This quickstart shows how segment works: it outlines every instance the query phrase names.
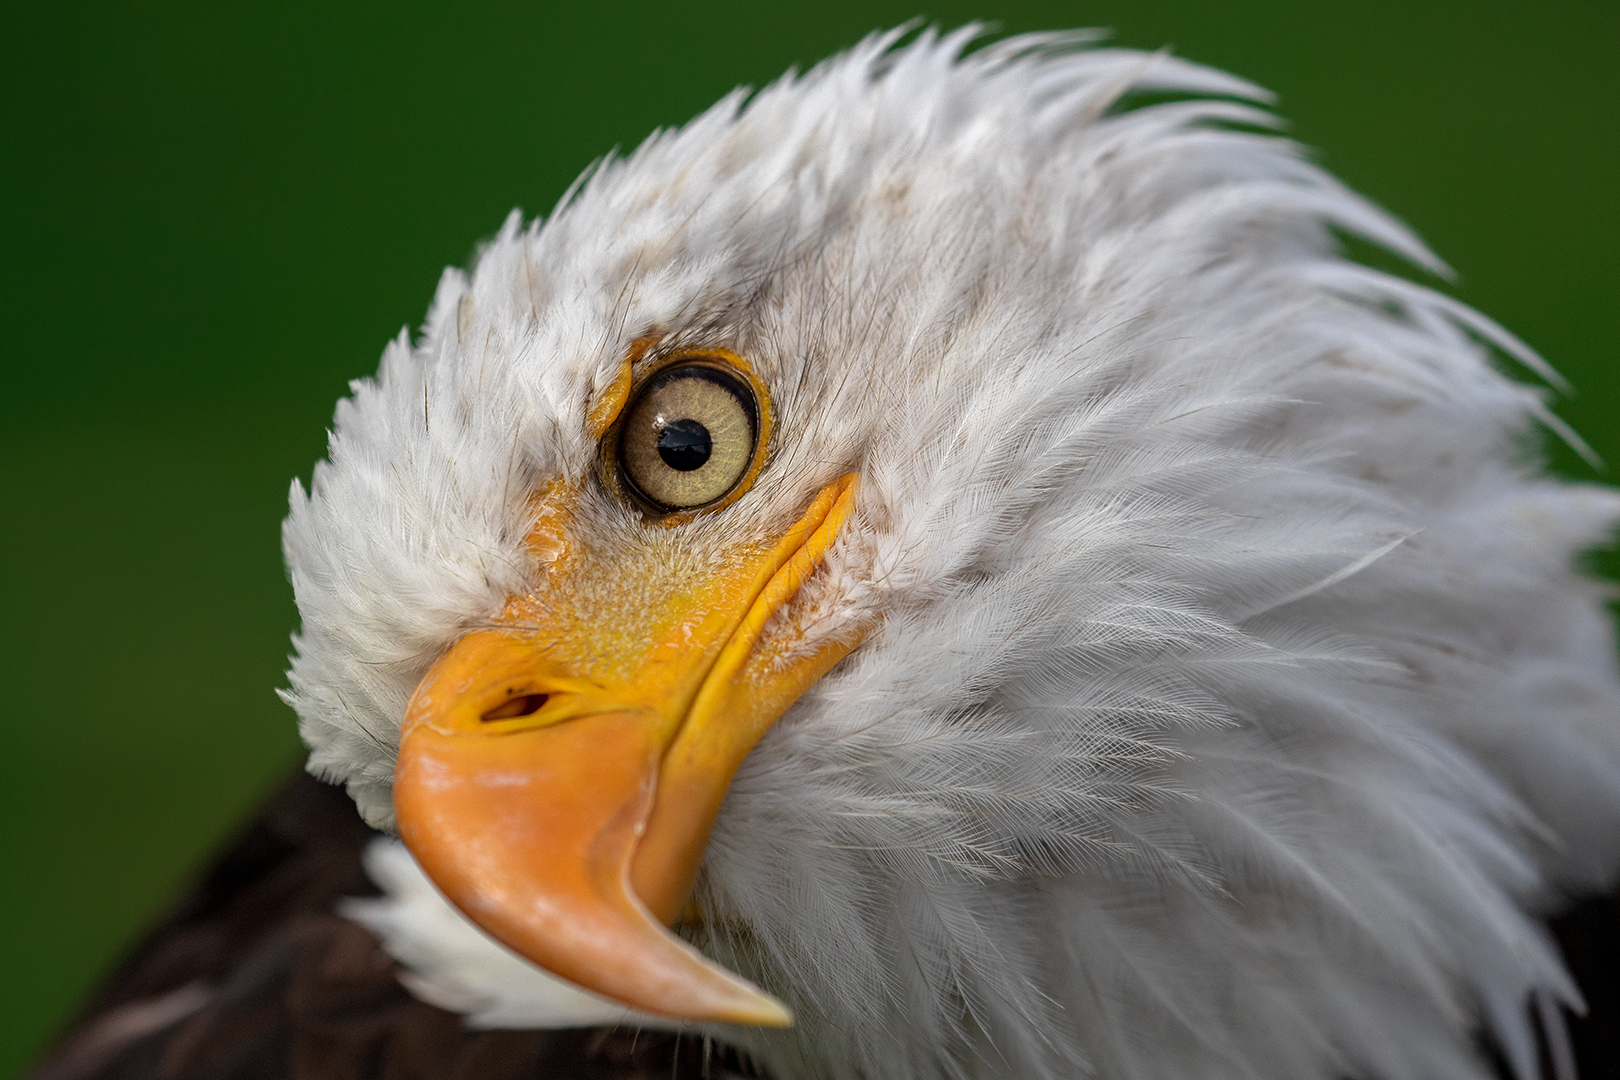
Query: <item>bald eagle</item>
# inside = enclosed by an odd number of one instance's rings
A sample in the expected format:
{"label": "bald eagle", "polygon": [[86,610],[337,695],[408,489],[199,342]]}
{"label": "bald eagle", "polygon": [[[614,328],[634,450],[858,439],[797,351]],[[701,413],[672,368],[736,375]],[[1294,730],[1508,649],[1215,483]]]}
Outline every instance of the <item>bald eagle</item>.
{"label": "bald eagle", "polygon": [[[562,1074],[558,1050],[604,1052],[546,1031],[641,1027],[781,1080],[1470,1078],[1572,1071],[1560,1010],[1584,1005],[1542,920],[1620,870],[1620,688],[1602,587],[1574,566],[1620,519],[1616,493],[1545,476],[1528,435],[1540,424],[1571,440],[1536,389],[1499,373],[1494,357],[1558,378],[1508,331],[1440,293],[1347,259],[1346,236],[1443,273],[1424,244],[1279,137],[1263,90],[1169,56],[1091,47],[1085,34],[1018,37],[969,52],[971,28],[947,36],[886,34],[752,96],[738,91],[692,122],[588,171],[544,222],[511,217],[469,270],[445,272],[423,330],[390,343],[376,377],[353,383],[307,491],[296,481],[283,537],[302,622],[287,689],[317,777],[344,785],[373,834],[301,786],[176,921],[181,930],[236,912],[204,975],[148,978],[94,1016],[45,1071],[66,1077],[144,1059],[158,1076],[250,1075],[206,1064],[276,1045],[300,1076]],[[306,1027],[265,1043],[231,1002],[271,1000]],[[367,987],[364,1037],[341,1024],[333,985]],[[280,882],[277,904],[254,909],[231,882]],[[241,914],[297,909],[303,938]],[[484,1059],[434,1049],[483,1037]]]}

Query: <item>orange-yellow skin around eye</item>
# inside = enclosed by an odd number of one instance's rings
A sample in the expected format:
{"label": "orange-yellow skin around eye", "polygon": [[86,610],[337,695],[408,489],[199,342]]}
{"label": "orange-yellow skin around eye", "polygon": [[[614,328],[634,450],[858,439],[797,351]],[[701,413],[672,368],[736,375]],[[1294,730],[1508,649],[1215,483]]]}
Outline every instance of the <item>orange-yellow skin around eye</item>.
{"label": "orange-yellow skin around eye", "polygon": [[[611,573],[567,541],[567,511],[542,512],[531,544],[557,586],[539,599],[513,598],[497,629],[470,634],[448,652],[420,683],[407,709],[395,778],[395,804],[401,835],[430,877],[469,917],[516,951],[566,979],[640,1010],[680,1018],[777,1025],[792,1022],[781,1003],[705,958],[666,929],[687,903],[712,824],[733,773],[758,739],[801,694],[854,646],[837,642],[782,666],[758,650],[763,627],[819,565],[851,510],[856,480],[851,474],[823,488],[802,517],[773,543],[742,545],[711,567],[689,570],[658,604],[623,603],[620,619],[602,621],[599,584]],[[545,702],[525,715],[512,715],[511,701]]]}

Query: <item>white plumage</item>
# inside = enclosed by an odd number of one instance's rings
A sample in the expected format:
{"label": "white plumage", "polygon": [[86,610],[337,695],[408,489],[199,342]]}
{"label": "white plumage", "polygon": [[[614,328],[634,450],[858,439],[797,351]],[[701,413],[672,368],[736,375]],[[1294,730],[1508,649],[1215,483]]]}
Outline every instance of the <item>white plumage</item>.
{"label": "white plumage", "polygon": [[[1577,998],[1537,918],[1571,893],[1608,884],[1620,862],[1620,691],[1600,588],[1571,566],[1620,516],[1615,494],[1542,476],[1529,433],[1551,419],[1538,392],[1493,370],[1492,349],[1548,374],[1534,354],[1491,321],[1437,293],[1343,259],[1336,236],[1358,235],[1433,270],[1440,265],[1416,238],[1280,140],[1254,86],[1165,56],[1087,48],[1084,36],[1019,37],[963,56],[972,29],[899,46],[893,33],[749,98],[739,91],[696,120],[590,172],[544,224],[511,217],[469,274],[447,270],[419,341],[402,334],[344,404],[308,496],[295,483],[285,545],[303,622],[289,690],[319,774],[344,781],[370,822],[386,827],[401,712],[427,666],[533,582],[532,494],[551,480],[583,484],[585,533],[598,549],[699,565],[729,539],[779,532],[819,488],[848,471],[861,477],[853,523],[766,639],[782,658],[866,628],[865,640],[770,729],[735,777],[702,866],[698,946],[791,1003],[795,1029],[723,1029],[780,1077],[883,1080],[956,1076],[1163,1078],[1486,1077],[1473,1032],[1488,1025],[1523,1077],[1535,1070],[1527,1004]],[[672,529],[651,529],[590,481],[598,449],[585,421],[634,341],[649,338],[746,355],[776,403],[769,459],[754,488],[731,506]],[[534,968],[456,920],[398,849],[373,856],[393,898],[362,908],[427,996],[503,1026],[573,1023]]]}

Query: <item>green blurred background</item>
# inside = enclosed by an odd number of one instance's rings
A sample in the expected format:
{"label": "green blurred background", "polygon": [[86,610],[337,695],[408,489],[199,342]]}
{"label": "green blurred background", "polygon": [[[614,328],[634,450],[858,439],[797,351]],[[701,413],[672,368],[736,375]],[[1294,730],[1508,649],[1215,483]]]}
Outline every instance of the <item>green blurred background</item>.
{"label": "green blurred background", "polygon": [[[1616,203],[1620,101],[1620,3],[1433,4],[1380,0],[1325,4],[1203,0],[819,4],[587,4],[7,5],[0,29],[3,388],[0,392],[0,724],[0,980],[0,1075],[17,1071],[193,866],[300,755],[292,715],[274,698],[295,616],[277,545],[287,486],[323,453],[325,424],[348,379],[371,373],[385,339],[420,320],[442,266],[462,262],[513,206],[542,214],[592,158],[689,118],[737,83],[757,85],[919,13],[948,26],[983,17],[1010,31],[1104,25],[1125,45],[1173,49],[1275,88],[1295,133],[1344,178],[1412,223],[1460,273],[1453,290],[1539,347],[1581,390],[1559,408],[1608,460],[1620,461],[1616,348],[1620,343],[1620,217]],[[1558,467],[1587,478],[1594,473],[1559,451]]]}

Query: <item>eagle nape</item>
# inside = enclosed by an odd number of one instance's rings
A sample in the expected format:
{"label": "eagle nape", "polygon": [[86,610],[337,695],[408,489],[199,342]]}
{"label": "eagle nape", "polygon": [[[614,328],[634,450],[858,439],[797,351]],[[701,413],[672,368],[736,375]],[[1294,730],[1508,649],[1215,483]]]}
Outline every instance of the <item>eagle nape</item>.
{"label": "eagle nape", "polygon": [[799,1080],[1222,1080],[1453,1080],[1615,1075],[1620,967],[1620,682],[1604,587],[1578,565],[1620,522],[1620,494],[1550,476],[1527,446],[1561,424],[1508,363],[1556,383],[1546,362],[1501,326],[1440,292],[1349,259],[1347,235],[1436,273],[1445,267],[1416,236],[1279,138],[1264,90],[1206,67],[1057,34],[972,45],[973,31],[886,33],[596,167],[544,221],[511,216],[468,271],[446,271],[420,337],[401,335],[337,410],[326,460],[292,492],[283,545],[302,620],[286,691],[319,778],[295,783],[113,981],[38,1074],[42,1077],[624,1077],[697,1067]]}

